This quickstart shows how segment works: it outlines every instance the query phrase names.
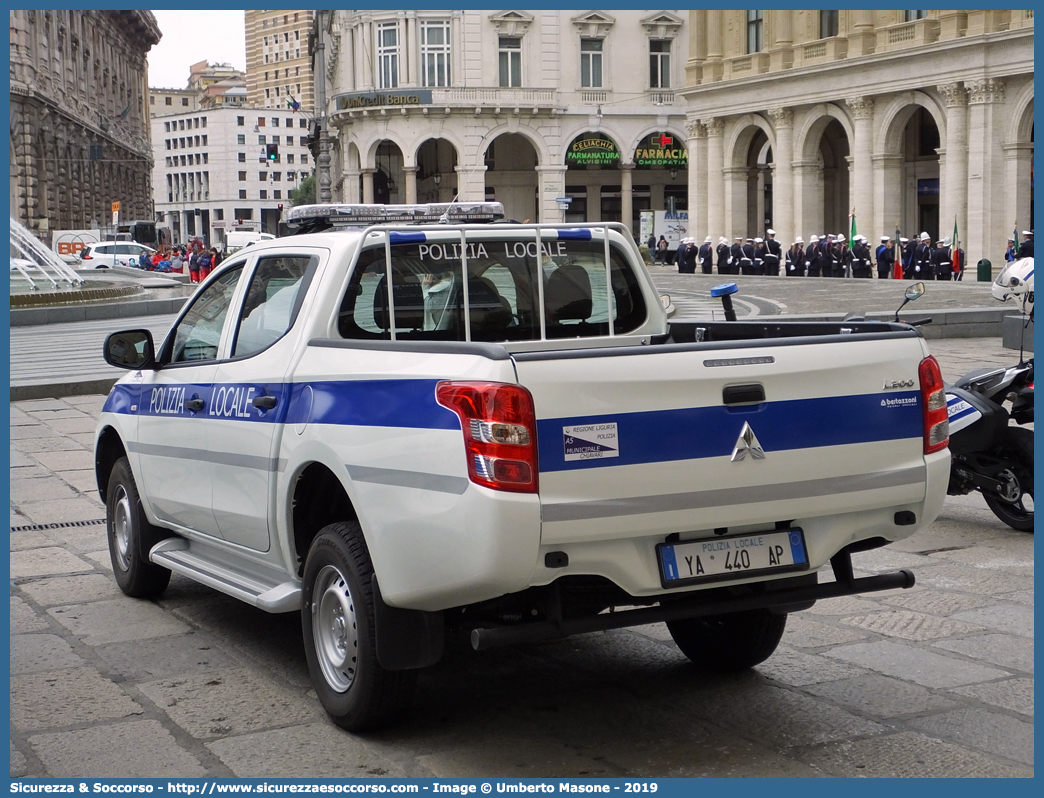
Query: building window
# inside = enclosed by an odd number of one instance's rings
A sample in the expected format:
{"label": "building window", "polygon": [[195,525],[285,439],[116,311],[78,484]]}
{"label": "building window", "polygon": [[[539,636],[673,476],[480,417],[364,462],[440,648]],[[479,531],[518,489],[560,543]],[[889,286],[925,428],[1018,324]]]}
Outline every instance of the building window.
{"label": "building window", "polygon": [[763,48],[763,10],[747,10],[747,53],[754,53],[761,52]]}
{"label": "building window", "polygon": [[237,144],[241,145],[245,145],[245,134],[239,134],[237,137]]}
{"label": "building window", "polygon": [[245,117],[241,116],[237,116],[237,126],[245,126]]}
{"label": "building window", "polygon": [[397,23],[381,23],[377,29],[377,51],[379,88],[394,88],[398,87],[398,76],[399,48]]}
{"label": "building window", "polygon": [[239,193],[239,198],[244,200],[247,199],[247,194],[246,190],[240,190]]}
{"label": "building window", "polygon": [[273,172],[272,175],[272,181],[275,182],[281,182],[281,176],[282,178],[281,172]]}
{"label": "building window", "polygon": [[266,200],[267,198],[267,191],[265,190],[260,190],[259,194],[259,198],[262,200]]}
{"label": "building window", "polygon": [[223,209],[218,208],[213,210],[215,220],[219,221],[223,221],[224,219],[223,213]]}
{"label": "building window", "polygon": [[164,123],[165,127],[165,132],[170,132],[170,125],[169,121]]}
{"label": "building window", "polygon": [[260,171],[258,175],[258,177],[259,181],[264,182],[267,180],[267,175],[268,173],[264,171]]}
{"label": "building window", "polygon": [[279,127],[279,121],[280,121],[278,117],[273,117],[271,120],[271,126],[274,127]]}
{"label": "building window", "polygon": [[172,98],[170,97],[165,97],[165,105],[168,106],[172,106]]}
{"label": "building window", "polygon": [[150,105],[154,105],[155,103],[155,98],[154,96],[150,96],[149,101],[150,99]]}
{"label": "building window", "polygon": [[182,106],[186,107],[189,105],[189,101],[187,97],[183,97],[182,100]]}
{"label": "building window", "polygon": [[265,91],[265,95],[266,99],[270,99],[271,97],[270,89],[266,87]]}
{"label": "building window", "polygon": [[202,117],[201,120],[202,126],[203,128],[207,128],[207,117]]}
{"label": "building window", "polygon": [[242,181],[246,181],[247,177],[247,172],[245,171],[239,171],[238,174],[238,180],[242,182]]}
{"label": "building window", "polygon": [[267,140],[265,135],[259,135],[258,138],[258,144],[263,145],[267,144]]}
{"label": "building window", "polygon": [[288,171],[287,173],[287,177],[288,181],[294,181],[296,177],[295,172],[293,171]]}
{"label": "building window", "polygon": [[650,40],[649,44],[650,50],[650,88],[667,88],[671,87],[670,74],[670,40]]}
{"label": "building window", "polygon": [[292,153],[288,153],[287,156],[287,163],[292,165],[295,161],[295,155]]}
{"label": "building window", "polygon": [[521,87],[522,83],[521,70],[521,37],[505,37],[501,36],[499,40],[499,86],[504,87]]}
{"label": "building window", "polygon": [[927,18],[927,10],[905,10],[905,22],[911,22]]}
{"label": "building window", "polygon": [[238,160],[241,164],[246,162],[246,153],[242,152],[238,153]]}
{"label": "building window", "polygon": [[839,11],[835,10],[820,10],[820,38],[825,38],[837,36],[839,29]]}
{"label": "building window", "polygon": [[603,86],[602,74],[603,40],[599,39],[581,39],[580,45],[581,59],[581,87],[586,88],[599,88]]}
{"label": "building window", "polygon": [[421,41],[420,56],[420,66],[422,77],[422,85],[429,87],[442,87],[450,85],[450,25],[448,21],[425,21],[421,23],[420,36]]}
{"label": "building window", "polygon": [[282,199],[281,190],[274,190],[273,193],[273,199],[278,200]]}
{"label": "building window", "polygon": [[308,156],[309,155],[302,153],[300,157],[302,165],[303,164],[308,163]]}
{"label": "building window", "polygon": [[308,127],[306,119],[302,117],[302,118],[299,119],[299,128],[305,129]]}

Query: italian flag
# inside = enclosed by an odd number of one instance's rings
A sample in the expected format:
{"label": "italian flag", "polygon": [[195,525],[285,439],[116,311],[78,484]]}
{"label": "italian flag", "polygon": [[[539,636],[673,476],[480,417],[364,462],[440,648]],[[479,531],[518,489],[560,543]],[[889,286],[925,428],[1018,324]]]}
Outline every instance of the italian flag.
{"label": "italian flag", "polygon": [[959,273],[962,271],[963,265],[960,261],[960,257],[958,237],[958,226],[956,216],[955,221],[952,239],[952,267],[955,273]]}

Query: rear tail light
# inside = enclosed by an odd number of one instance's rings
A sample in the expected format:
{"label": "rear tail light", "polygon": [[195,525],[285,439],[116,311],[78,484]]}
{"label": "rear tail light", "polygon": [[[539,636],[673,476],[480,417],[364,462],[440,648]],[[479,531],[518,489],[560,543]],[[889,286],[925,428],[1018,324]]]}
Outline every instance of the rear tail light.
{"label": "rear tail light", "polygon": [[477,484],[503,491],[534,493],[538,491],[535,415],[533,400],[529,391],[519,385],[488,382],[446,382],[436,385],[436,396],[438,403],[458,414],[463,431],[470,479]]}
{"label": "rear tail light", "polygon": [[923,407],[924,453],[927,454],[939,451],[947,447],[949,434],[947,403],[945,390],[939,365],[934,357],[928,356],[919,364],[919,376]]}
{"label": "rear tail light", "polygon": [[82,251],[80,256],[81,260],[88,260],[93,259],[91,254],[89,254],[89,250]]}

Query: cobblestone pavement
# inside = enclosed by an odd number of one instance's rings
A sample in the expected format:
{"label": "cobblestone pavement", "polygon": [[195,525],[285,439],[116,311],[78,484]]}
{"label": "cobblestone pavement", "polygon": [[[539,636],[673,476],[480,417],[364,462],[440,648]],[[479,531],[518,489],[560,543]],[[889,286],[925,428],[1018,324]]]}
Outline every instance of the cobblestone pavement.
{"label": "cobblestone pavement", "polygon": [[[111,576],[92,464],[93,430],[104,396],[11,403],[11,775],[63,777],[322,776],[843,776],[1033,776],[1033,537],[1002,526],[977,495],[948,500],[937,522],[906,541],[855,557],[860,574],[910,567],[919,579],[914,589],[825,601],[792,617],[776,655],[749,673],[728,677],[698,675],[672,643],[663,625],[586,635],[554,643],[481,652],[455,646],[441,664],[421,674],[412,713],[399,727],[363,737],[345,734],[327,722],[309,684],[297,614],[270,616],[175,575],[160,601],[137,601],[122,596]],[[995,338],[931,342],[949,380],[974,366],[1015,360]]]}

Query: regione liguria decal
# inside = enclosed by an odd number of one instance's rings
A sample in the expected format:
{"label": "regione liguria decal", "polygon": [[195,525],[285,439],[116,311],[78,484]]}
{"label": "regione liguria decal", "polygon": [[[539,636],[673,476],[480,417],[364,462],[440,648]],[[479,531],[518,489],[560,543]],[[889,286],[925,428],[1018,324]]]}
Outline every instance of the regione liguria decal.
{"label": "regione liguria decal", "polygon": [[731,459],[732,463],[744,460],[748,454],[754,459],[765,459],[765,453],[749,423],[745,422],[736,443]]}
{"label": "regione liguria decal", "polygon": [[617,422],[563,427],[564,460],[567,462],[584,460],[614,458],[619,457],[619,448]]}

